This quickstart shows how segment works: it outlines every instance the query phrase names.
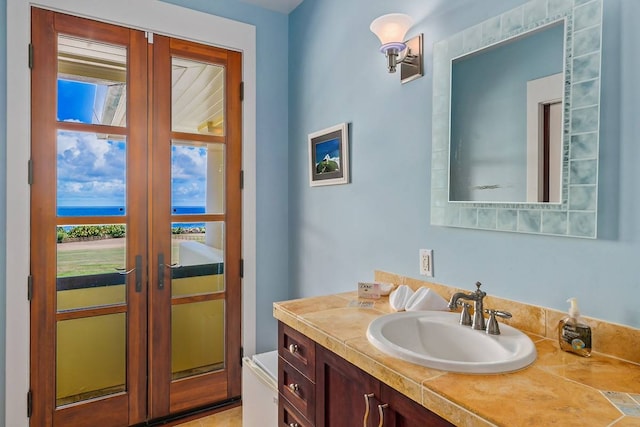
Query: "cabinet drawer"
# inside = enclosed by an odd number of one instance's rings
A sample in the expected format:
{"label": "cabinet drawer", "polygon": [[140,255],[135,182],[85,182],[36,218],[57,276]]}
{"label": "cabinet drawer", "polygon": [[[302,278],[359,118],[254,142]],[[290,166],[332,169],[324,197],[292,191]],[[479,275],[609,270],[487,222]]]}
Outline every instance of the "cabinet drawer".
{"label": "cabinet drawer", "polygon": [[278,390],[281,396],[299,410],[302,415],[309,419],[314,419],[316,399],[315,398],[315,384],[313,383],[296,369],[281,359],[278,374]]}
{"label": "cabinet drawer", "polygon": [[280,356],[299,371],[312,381],[315,381],[315,344],[312,340],[279,321],[278,326],[278,351]]}
{"label": "cabinet drawer", "polygon": [[279,427],[312,427],[315,425],[309,421],[287,401],[284,399],[280,399],[279,409],[278,424]]}

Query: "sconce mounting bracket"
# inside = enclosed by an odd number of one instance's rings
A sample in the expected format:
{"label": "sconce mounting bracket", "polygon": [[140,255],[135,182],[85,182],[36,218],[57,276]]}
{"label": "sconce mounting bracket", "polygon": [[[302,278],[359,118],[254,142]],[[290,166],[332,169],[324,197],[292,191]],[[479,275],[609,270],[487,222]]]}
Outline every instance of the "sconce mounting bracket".
{"label": "sconce mounting bracket", "polygon": [[400,63],[400,78],[402,84],[407,83],[423,76],[424,75],[423,56],[423,34],[416,36],[405,42],[407,47],[405,56]]}

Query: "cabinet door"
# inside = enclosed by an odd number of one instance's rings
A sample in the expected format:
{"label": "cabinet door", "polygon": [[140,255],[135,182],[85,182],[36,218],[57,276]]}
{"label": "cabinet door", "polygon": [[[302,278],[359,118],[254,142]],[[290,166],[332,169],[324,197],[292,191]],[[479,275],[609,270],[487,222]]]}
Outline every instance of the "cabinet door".
{"label": "cabinet door", "polygon": [[320,427],[361,426],[366,414],[366,400],[365,395],[369,395],[370,409],[367,426],[377,426],[378,417],[377,410],[379,402],[376,398],[379,394],[380,386],[379,382],[358,368],[333,353],[318,346],[316,353],[316,425]]}
{"label": "cabinet door", "polygon": [[383,426],[406,427],[453,427],[453,425],[419,404],[384,384],[381,384],[381,400],[388,405],[383,411],[384,417],[384,421]]}

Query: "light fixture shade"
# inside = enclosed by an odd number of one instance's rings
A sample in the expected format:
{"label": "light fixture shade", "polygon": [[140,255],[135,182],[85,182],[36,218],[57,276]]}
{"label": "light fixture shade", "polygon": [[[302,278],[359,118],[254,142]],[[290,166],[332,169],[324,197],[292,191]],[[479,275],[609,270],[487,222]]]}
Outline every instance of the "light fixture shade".
{"label": "light fixture shade", "polygon": [[413,23],[411,17],[405,14],[397,13],[393,13],[378,17],[370,24],[370,30],[379,38],[382,45],[381,50],[386,51],[387,46],[396,48],[400,45],[404,46],[404,39],[407,32]]}

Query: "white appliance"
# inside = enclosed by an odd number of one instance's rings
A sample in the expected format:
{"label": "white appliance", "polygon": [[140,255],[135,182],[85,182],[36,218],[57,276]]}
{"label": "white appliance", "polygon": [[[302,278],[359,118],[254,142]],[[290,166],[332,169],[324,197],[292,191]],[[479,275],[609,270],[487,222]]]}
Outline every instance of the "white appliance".
{"label": "white appliance", "polygon": [[243,427],[277,427],[278,423],[278,397],[277,378],[278,356],[277,350],[269,352],[258,354],[251,357],[244,357],[242,367],[242,407]]}

